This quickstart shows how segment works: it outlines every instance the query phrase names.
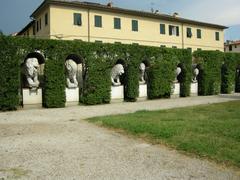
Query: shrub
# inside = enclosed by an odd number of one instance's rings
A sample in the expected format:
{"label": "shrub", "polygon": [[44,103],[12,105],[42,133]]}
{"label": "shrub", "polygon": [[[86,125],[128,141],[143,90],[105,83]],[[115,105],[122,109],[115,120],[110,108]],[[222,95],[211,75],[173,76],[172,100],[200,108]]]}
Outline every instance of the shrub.
{"label": "shrub", "polygon": [[215,95],[220,93],[221,77],[221,68],[223,61],[224,54],[222,52],[218,51],[195,51],[194,54],[194,60],[198,65],[198,67],[200,71],[200,73],[198,77],[198,90],[198,94],[201,95]]}
{"label": "shrub", "polygon": [[19,60],[16,55],[17,51],[17,47],[14,45],[13,41],[9,41],[8,38],[0,35],[0,73],[1,71],[0,80],[0,110],[4,111],[7,110],[16,110],[16,109],[19,104],[19,100],[20,80],[20,64]]}

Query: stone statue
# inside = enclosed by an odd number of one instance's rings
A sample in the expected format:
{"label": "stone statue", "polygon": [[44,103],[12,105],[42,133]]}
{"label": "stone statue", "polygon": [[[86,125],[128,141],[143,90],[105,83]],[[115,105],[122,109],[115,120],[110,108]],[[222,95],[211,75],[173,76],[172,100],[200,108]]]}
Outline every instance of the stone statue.
{"label": "stone statue", "polygon": [[199,74],[199,69],[198,68],[194,68],[193,73],[193,77],[192,81],[193,83],[197,83],[197,77]]}
{"label": "stone statue", "polygon": [[177,78],[180,74],[182,71],[183,70],[179,67],[178,66],[175,72],[175,78],[174,82],[177,83],[178,83],[178,79]]}
{"label": "stone statue", "polygon": [[66,71],[67,81],[67,87],[70,88],[77,88],[78,86],[77,76],[78,68],[77,63],[71,59],[67,59],[69,60],[66,60],[65,65],[67,72]]}
{"label": "stone statue", "polygon": [[111,73],[111,77],[112,85],[117,86],[121,85],[120,78],[121,75],[125,73],[124,70],[124,68],[122,64],[117,64],[112,68]]}
{"label": "stone statue", "polygon": [[28,85],[30,89],[36,89],[38,88],[40,83],[38,79],[38,72],[39,66],[38,59],[36,58],[29,58],[27,59],[26,60],[24,66],[24,73],[26,77]]}
{"label": "stone statue", "polygon": [[143,63],[141,63],[139,67],[140,73],[140,84],[145,84],[146,83],[145,78],[146,65]]}

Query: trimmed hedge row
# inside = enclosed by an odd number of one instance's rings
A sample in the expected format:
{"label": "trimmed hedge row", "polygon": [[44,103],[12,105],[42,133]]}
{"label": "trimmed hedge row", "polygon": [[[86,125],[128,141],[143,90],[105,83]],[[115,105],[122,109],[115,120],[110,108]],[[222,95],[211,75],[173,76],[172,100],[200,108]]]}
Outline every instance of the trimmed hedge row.
{"label": "trimmed hedge row", "polygon": [[16,68],[16,67],[20,67],[19,61],[16,57],[17,49],[14,44],[13,41],[8,41],[8,38],[4,37],[5,36],[0,36],[0,74],[1,72],[0,79],[0,110],[4,111],[7,110],[15,110],[19,103],[19,94],[20,74],[20,68]]}
{"label": "trimmed hedge row", "polygon": [[221,89],[221,93],[228,94],[234,92],[234,91],[239,92],[240,92],[240,82],[239,71],[237,70],[240,70],[240,53],[225,53],[224,58],[224,63],[222,67],[222,80]]}
{"label": "trimmed hedge row", "polygon": [[[69,54],[73,54],[79,57],[83,60],[83,87],[80,92],[80,102],[89,105],[109,103],[111,99],[111,82],[110,73],[112,68],[115,64],[120,63],[125,67],[125,73],[121,79],[124,89],[124,100],[132,102],[136,101],[139,95],[139,66],[143,61],[147,67],[146,74],[147,74],[148,98],[151,99],[170,97],[173,83],[177,66],[181,67],[182,71],[178,78],[180,85],[180,94],[182,98],[190,95],[190,87],[192,76],[192,53],[188,50],[163,48],[134,45],[108,44],[91,43],[74,41],[44,40],[1,36],[0,45],[1,64],[0,68],[2,75],[0,78],[0,93],[1,97],[0,102],[0,110],[8,110],[15,109],[19,104],[19,91],[21,90],[20,71],[20,66],[29,53],[40,50],[46,55],[43,82],[43,106],[49,108],[55,108],[64,107],[66,102],[65,91],[66,84],[65,73],[65,61]],[[230,93],[231,85],[234,81],[234,66],[240,63],[231,64],[232,60],[238,63],[239,55],[225,54],[215,51],[199,51],[194,53],[194,60],[200,69],[199,82],[199,95],[207,95],[218,94],[220,91],[221,75],[221,66],[224,61],[226,69],[222,68],[222,78],[223,82],[221,88],[222,92]],[[240,89],[240,83],[236,83],[236,89]]]}
{"label": "trimmed hedge row", "polygon": [[194,62],[197,64],[200,71],[198,78],[198,94],[201,95],[215,95],[220,93],[221,81],[221,68],[224,58],[224,53],[223,53],[219,51],[195,51],[194,54]]}

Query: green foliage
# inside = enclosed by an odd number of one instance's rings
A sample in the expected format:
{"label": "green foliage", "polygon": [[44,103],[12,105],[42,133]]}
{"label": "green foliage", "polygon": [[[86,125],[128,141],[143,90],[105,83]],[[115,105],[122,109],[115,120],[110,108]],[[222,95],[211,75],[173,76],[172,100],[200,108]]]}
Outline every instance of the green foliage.
{"label": "green foliage", "polygon": [[43,106],[47,108],[56,108],[65,107],[65,100],[66,102],[65,93],[66,81],[65,76],[64,61],[59,61],[56,56],[54,58],[53,53],[50,58],[52,59],[47,59],[45,66],[44,72],[44,76],[43,99]]}
{"label": "green foliage", "polygon": [[17,107],[19,103],[19,99],[20,81],[20,67],[19,69],[20,64],[19,60],[16,55],[17,51],[17,48],[13,42],[14,41],[8,41],[8,38],[4,37],[5,36],[0,36],[0,73],[1,71],[0,80],[0,110],[4,111],[5,110],[15,110]]}
{"label": "green foliage", "polygon": [[225,53],[224,59],[224,63],[222,67],[222,77],[221,92],[227,94],[232,93],[235,89],[234,90],[236,78],[237,73],[236,75],[237,66],[240,65],[240,55],[237,53]]}
{"label": "green foliage", "polygon": [[189,96],[190,92],[191,74],[191,68],[192,60],[190,51],[186,50],[175,49],[161,48],[148,48],[146,54],[147,57],[154,57],[150,59],[150,67],[147,72],[148,76],[148,99],[155,99],[165,97],[170,97],[172,88],[173,82],[175,78],[175,71],[178,65],[182,68],[182,72],[179,77],[180,87],[181,87],[180,92],[180,96],[184,97]]}
{"label": "green foliage", "polygon": [[220,93],[221,79],[221,68],[223,61],[224,55],[225,54],[219,51],[195,51],[194,54],[194,60],[196,64],[197,62],[200,73],[198,77],[198,94],[201,95],[215,95]]}
{"label": "green foliage", "polygon": [[[12,96],[10,92],[14,89],[16,97],[14,102],[8,102],[13,105],[6,105],[10,109],[15,108],[18,104],[20,85],[19,75],[20,73],[20,66],[24,61],[28,54],[38,50],[42,51],[47,57],[45,64],[45,74],[43,78],[41,76],[43,87],[43,106],[49,108],[65,107],[65,88],[66,84],[64,63],[68,55],[73,54],[79,56],[83,61],[83,89],[80,90],[80,102],[89,105],[109,103],[111,99],[111,80],[110,75],[112,67],[117,63],[122,63],[125,69],[125,73],[121,79],[124,89],[124,100],[132,102],[136,101],[139,95],[139,66],[141,62],[148,61],[147,73],[148,91],[149,100],[164,97],[169,97],[171,93],[171,89],[175,75],[175,69],[180,63],[184,71],[180,80],[181,84],[181,96],[189,96],[191,75],[190,71],[191,63],[191,54],[185,50],[142,46],[136,45],[110,44],[102,44],[73,41],[46,40],[12,37],[4,37],[5,41],[1,47],[2,57],[7,56],[2,61],[14,62],[11,65],[7,63],[1,66],[5,71],[10,69],[15,72],[11,74],[11,78],[15,80],[14,84],[12,89],[4,84],[4,88],[0,89],[7,95]],[[8,103],[5,99],[3,103]]]}
{"label": "green foliage", "polygon": [[230,102],[211,105],[184,108],[180,108],[169,110],[154,111],[150,112],[146,111],[142,111],[130,114],[101,117],[92,118],[88,120],[102,126],[112,128],[124,130],[124,131],[137,137],[144,137],[144,139],[149,141],[154,144],[159,143],[163,143],[182,151],[184,151],[204,157],[210,158],[219,162],[228,163],[240,167],[240,133],[239,129],[240,123],[239,119],[240,113],[239,109],[240,101],[236,101],[234,102]]}

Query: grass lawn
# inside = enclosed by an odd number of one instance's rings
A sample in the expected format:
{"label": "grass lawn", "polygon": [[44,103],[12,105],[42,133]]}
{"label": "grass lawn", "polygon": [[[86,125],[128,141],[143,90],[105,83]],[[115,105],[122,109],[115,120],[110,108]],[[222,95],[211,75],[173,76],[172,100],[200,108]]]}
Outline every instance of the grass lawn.
{"label": "grass lawn", "polygon": [[240,167],[240,101],[230,102],[210,105],[206,105],[184,108],[179,108],[170,110],[150,111],[140,111],[132,114],[100,117],[88,119],[88,121],[92,122],[105,127],[121,130],[129,134],[146,139],[152,143],[158,143],[165,144],[169,146],[188,153],[196,154],[200,156],[209,158],[219,162]]}

